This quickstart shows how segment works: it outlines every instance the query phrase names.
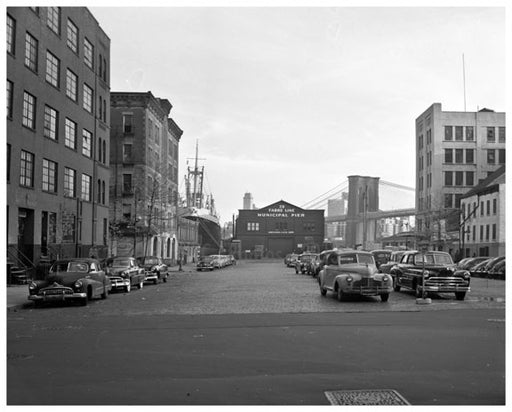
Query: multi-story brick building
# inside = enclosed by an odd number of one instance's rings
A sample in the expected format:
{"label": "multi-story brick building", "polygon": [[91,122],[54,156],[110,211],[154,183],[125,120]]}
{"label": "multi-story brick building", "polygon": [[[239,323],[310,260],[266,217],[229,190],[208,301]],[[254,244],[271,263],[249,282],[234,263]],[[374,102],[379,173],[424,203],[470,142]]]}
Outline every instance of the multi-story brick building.
{"label": "multi-story brick building", "polygon": [[110,40],[88,9],[81,7],[7,7],[7,233],[9,258],[30,267],[30,261],[36,264],[43,258],[73,257],[94,255],[100,257],[107,255],[108,234],[109,176],[108,160],[109,146],[109,116]]}
{"label": "multi-story brick building", "polygon": [[461,235],[462,233],[462,241],[463,257],[478,256],[498,256],[505,255],[505,243],[506,227],[505,223],[506,209],[506,191],[505,164],[496,171],[490,175],[474,188],[464,195],[461,200],[462,220]]}
{"label": "multi-story brick building", "polygon": [[151,255],[173,259],[177,257],[178,240],[177,236],[178,202],[178,156],[179,142],[183,132],[169,115],[172,105],[168,100],[155,97],[151,92],[111,92],[111,150],[110,154],[111,174],[110,196],[113,200],[110,209],[112,235],[111,254],[136,256]]}
{"label": "multi-story brick building", "polygon": [[505,120],[505,113],[484,109],[477,112],[454,112],[442,111],[441,104],[435,103],[416,119],[416,226],[418,233],[422,235],[424,244],[428,244],[430,248],[450,250],[455,254],[458,249],[459,240],[457,228],[450,228],[450,221],[458,225],[462,197],[484,179],[505,163],[505,143],[506,139]]}

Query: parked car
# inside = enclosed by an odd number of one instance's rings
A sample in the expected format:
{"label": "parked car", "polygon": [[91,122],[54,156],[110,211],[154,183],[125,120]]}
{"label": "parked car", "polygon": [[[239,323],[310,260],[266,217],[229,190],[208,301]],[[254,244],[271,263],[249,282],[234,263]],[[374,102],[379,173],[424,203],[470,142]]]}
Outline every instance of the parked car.
{"label": "parked car", "polygon": [[107,268],[106,266],[107,273],[111,280],[112,284],[112,290],[122,290],[128,293],[131,291],[132,286],[138,286],[139,290],[143,288],[145,276],[145,272],[143,268],[139,266],[137,260],[133,257],[115,257],[110,260],[112,261],[107,261]]}
{"label": "parked car", "polygon": [[318,266],[316,269],[316,276],[318,276],[320,272],[324,267],[330,254],[335,252],[334,248],[329,250],[326,250],[322,251],[319,255],[319,261]]}
{"label": "parked car", "polygon": [[285,260],[287,267],[295,267],[295,263],[298,257],[298,254],[293,253],[289,255],[287,255],[288,259],[285,258]]}
{"label": "parked car", "polygon": [[311,261],[309,267],[309,274],[314,277],[318,276],[318,274],[320,270],[320,262],[321,264],[320,254],[316,254],[312,260]]}
{"label": "parked car", "polygon": [[493,258],[486,258],[488,259],[482,261],[470,269],[471,276],[478,277],[483,277],[487,276],[486,266],[491,262]]}
{"label": "parked car", "polygon": [[325,296],[328,290],[337,294],[338,301],[342,301],[346,295],[379,296],[383,302],[388,301],[389,295],[394,288],[391,275],[379,273],[376,266],[373,254],[369,252],[359,251],[342,251],[340,252],[333,252],[328,255],[326,264],[319,274],[319,284],[321,296]]}
{"label": "parked car", "polygon": [[215,267],[214,264],[214,260],[213,256],[204,256],[200,257],[198,262],[196,266],[196,270],[198,271],[207,270],[213,271]]}
{"label": "parked car", "polygon": [[488,257],[469,257],[463,259],[457,263],[457,268],[460,269],[466,270],[470,270],[476,266],[478,264],[486,260],[487,260],[491,259]]}
{"label": "parked car", "polygon": [[87,305],[88,301],[98,297],[106,299],[111,288],[111,282],[109,278],[101,268],[101,264],[98,260],[89,258],[74,258],[54,262],[44,280],[37,280],[30,282],[28,299],[32,301],[37,305],[46,302],[78,301],[83,305]]}
{"label": "parked car", "polygon": [[152,282],[156,284],[161,281],[166,282],[169,275],[169,270],[168,266],[164,263],[162,258],[154,256],[145,256],[137,258],[139,266],[143,268],[145,272],[145,282]]}
{"label": "parked car", "polygon": [[392,252],[391,250],[384,250],[379,249],[375,250],[370,251],[374,257],[377,269],[379,269],[381,265],[386,263],[390,260]]}
{"label": "parked car", "polygon": [[399,262],[401,258],[405,252],[403,251],[392,251],[388,261],[389,262],[383,263],[379,266],[379,271],[382,273],[390,273],[392,267],[399,263]]}
{"label": "parked car", "polygon": [[505,280],[506,270],[506,260],[504,259],[498,262],[491,268],[489,272],[489,276],[495,279],[498,279]]}
{"label": "parked car", "polygon": [[394,266],[391,270],[391,275],[393,276],[394,290],[398,292],[403,287],[415,291],[417,297],[421,297],[433,292],[438,293],[454,293],[457,300],[464,300],[466,293],[470,291],[470,272],[466,270],[457,270],[450,254],[445,252],[435,251],[423,253],[416,251],[409,251],[404,253],[399,264]]}
{"label": "parked car", "polygon": [[314,254],[308,253],[303,253],[298,256],[296,261],[295,262],[295,272],[297,275],[300,271],[300,273],[304,274],[307,272],[310,261],[314,258]]}

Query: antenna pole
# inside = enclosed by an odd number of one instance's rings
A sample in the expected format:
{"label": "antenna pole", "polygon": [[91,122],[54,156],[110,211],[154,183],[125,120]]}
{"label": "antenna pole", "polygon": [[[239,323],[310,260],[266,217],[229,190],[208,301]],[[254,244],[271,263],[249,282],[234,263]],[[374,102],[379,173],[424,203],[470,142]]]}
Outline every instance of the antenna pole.
{"label": "antenna pole", "polygon": [[463,81],[464,99],[464,111],[466,111],[466,93],[465,76],[465,65],[464,54],[462,54],[463,72]]}

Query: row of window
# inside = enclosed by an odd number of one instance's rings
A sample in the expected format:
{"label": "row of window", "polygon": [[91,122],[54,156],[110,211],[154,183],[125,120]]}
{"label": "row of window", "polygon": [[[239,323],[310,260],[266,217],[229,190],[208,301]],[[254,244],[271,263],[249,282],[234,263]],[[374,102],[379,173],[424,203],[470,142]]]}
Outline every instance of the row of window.
{"label": "row of window", "polygon": [[[497,224],[491,224],[493,225],[486,224],[488,225],[479,225],[479,239],[477,239],[477,227],[474,225],[467,228],[465,232],[466,234],[466,239],[468,242],[472,240],[473,242],[480,241],[486,241],[493,240],[493,241],[497,240]],[[484,235],[484,230],[485,232],[485,238]],[[490,233],[492,229],[492,234]]]}
{"label": "row of window", "polygon": [[[279,231],[283,231],[288,230],[288,222],[278,221],[275,224],[274,229]],[[303,230],[306,232],[315,232],[316,228],[316,224],[311,222],[307,222],[303,224]],[[247,231],[258,231],[260,230],[260,226],[259,222],[247,222]]]}
{"label": "row of window", "polygon": [[[59,137],[60,112],[45,103],[44,108],[43,136],[54,141],[59,141]],[[37,105],[37,98],[25,90],[23,94],[22,111],[22,125],[25,127],[35,131],[36,129]],[[64,122],[64,142],[65,146],[73,150],[77,150],[78,144],[78,124],[70,118],[65,117]],[[93,133],[84,128],[82,129],[81,144],[82,154],[87,157],[92,157],[92,145]],[[12,116],[12,109],[13,83],[7,80],[7,113]],[[98,146],[99,157],[99,161],[106,164],[106,140],[100,138]]]}
{"label": "row of window", "polygon": [[[37,73],[37,53],[38,40],[27,31],[25,41],[25,65]],[[66,24],[66,45],[73,53],[79,56],[80,46],[80,36],[78,27],[68,16]],[[47,27],[60,38],[61,32],[61,7],[47,7]],[[16,20],[7,13],[7,52],[13,55],[16,53]],[[84,35],[83,40],[83,56],[84,64],[92,70],[94,70],[95,61],[94,60],[94,46]],[[107,81],[107,61],[105,57],[99,54],[99,75],[102,80]],[[39,17],[39,7],[31,7],[31,8]]]}
{"label": "row of window", "polygon": [[481,201],[478,207],[477,202],[469,203],[462,207],[463,217],[469,220],[475,218],[479,215],[483,217],[484,216],[489,216],[497,214],[497,198],[494,199],[485,201]]}
{"label": "row of window", "polygon": [[[444,141],[469,141],[473,142],[475,139],[474,126],[444,126]],[[497,128],[498,143],[505,143],[506,139],[506,127],[497,127],[489,126],[485,128],[486,132],[486,138],[488,143],[496,143],[496,130]],[[426,131],[426,146],[430,145],[432,142],[431,130],[430,129]],[[421,149],[424,147],[424,136],[422,134],[418,136],[418,148]]]}
{"label": "row of window", "polygon": [[[41,189],[46,192],[58,194],[58,183],[59,167],[58,163],[43,157],[41,167]],[[21,149],[20,160],[20,172],[19,183],[21,187],[34,188],[35,163],[35,154]],[[65,197],[77,197],[77,182],[78,174],[75,169],[68,167],[64,167],[63,180],[63,193]],[[85,201],[91,201],[92,191],[92,178],[89,174],[81,173],[80,198]],[[98,178],[97,185],[97,198],[99,203],[106,204],[106,182]],[[7,180],[10,181],[11,146],[7,145],[7,160],[8,164],[7,171]]]}

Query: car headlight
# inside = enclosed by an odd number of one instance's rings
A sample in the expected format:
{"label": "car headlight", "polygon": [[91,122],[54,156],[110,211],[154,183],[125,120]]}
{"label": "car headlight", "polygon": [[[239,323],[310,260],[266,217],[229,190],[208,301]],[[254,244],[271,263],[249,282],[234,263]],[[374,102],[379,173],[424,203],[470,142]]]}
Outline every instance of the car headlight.
{"label": "car headlight", "polygon": [[128,273],[123,271],[121,274],[121,277],[126,278],[128,275]]}
{"label": "car headlight", "polygon": [[469,271],[465,271],[463,275],[464,280],[465,279],[469,279],[470,277],[470,273]]}
{"label": "car headlight", "polygon": [[31,282],[29,285],[29,290],[35,290],[37,288],[37,284],[35,282]]}
{"label": "car headlight", "polygon": [[388,282],[390,278],[389,277],[388,275],[384,275],[382,278],[383,283],[384,282]]}
{"label": "car headlight", "polygon": [[423,271],[422,275],[424,276],[422,277],[428,278],[430,275],[429,271]]}
{"label": "car headlight", "polygon": [[74,284],[74,288],[77,290],[80,290],[82,288],[83,284],[81,280],[77,280]]}
{"label": "car headlight", "polygon": [[346,279],[348,283],[351,283],[353,280],[354,279],[350,276],[349,275]]}

